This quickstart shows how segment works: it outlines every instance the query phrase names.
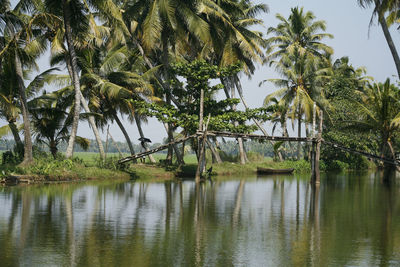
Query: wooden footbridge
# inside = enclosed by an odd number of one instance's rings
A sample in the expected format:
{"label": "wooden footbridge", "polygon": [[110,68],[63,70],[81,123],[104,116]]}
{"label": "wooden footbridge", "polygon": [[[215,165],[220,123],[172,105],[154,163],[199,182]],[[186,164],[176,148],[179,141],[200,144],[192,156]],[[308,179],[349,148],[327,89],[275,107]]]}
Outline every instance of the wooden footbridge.
{"label": "wooden footbridge", "polygon": [[319,182],[319,162],[320,146],[322,143],[330,146],[336,149],[364,156],[368,158],[392,164],[396,166],[400,166],[400,161],[381,157],[370,153],[349,148],[339,144],[325,141],[319,135],[315,138],[297,137],[270,136],[253,134],[235,133],[219,131],[197,131],[195,134],[175,140],[169,143],[156,148],[120,159],[117,163],[121,164],[126,163],[134,160],[139,159],[154,153],[167,149],[169,146],[181,143],[193,138],[200,138],[204,139],[209,136],[233,138],[241,138],[245,140],[249,139],[271,141],[298,142],[311,143],[312,145],[311,163],[312,171],[312,180]]}

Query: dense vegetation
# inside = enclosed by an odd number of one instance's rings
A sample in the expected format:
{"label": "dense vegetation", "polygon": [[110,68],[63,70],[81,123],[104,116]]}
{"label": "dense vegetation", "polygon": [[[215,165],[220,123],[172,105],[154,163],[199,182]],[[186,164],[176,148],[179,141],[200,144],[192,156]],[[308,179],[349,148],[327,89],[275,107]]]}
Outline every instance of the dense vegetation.
{"label": "dense vegetation", "polygon": [[[150,148],[140,124],[150,117],[155,117],[165,126],[167,143],[202,129],[249,133],[259,130],[268,135],[262,124],[268,121],[273,123],[273,135],[280,129],[283,136],[288,136],[288,125],[292,125],[300,136],[304,126],[307,137],[316,136],[318,122],[324,120],[323,139],[392,159],[400,145],[398,131],[400,124],[400,91],[389,79],[381,84],[368,77],[365,69],[353,67],[346,56],[333,60],[333,49],[324,42],[334,36],[326,32],[326,23],[300,7],[293,8],[288,19],[277,13],[278,25],[265,25],[258,15],[269,11],[266,4],[256,4],[250,0],[215,1],[211,0],[190,1],[172,0],[92,0],[88,1],[20,0],[12,7],[10,1],[0,0],[0,118],[8,123],[0,128],[1,136],[11,133],[16,148],[6,156],[12,163],[27,167],[33,164],[35,147],[46,147],[55,160],[65,147],[65,159],[72,159],[76,145],[99,153],[100,161],[104,161],[106,150],[134,153]],[[241,139],[223,146],[218,138],[209,138],[207,144],[214,161],[220,162],[225,159],[220,155],[237,153],[237,159],[242,165],[249,161],[248,151],[265,155],[273,152],[277,160],[309,158],[311,146],[275,142],[260,145]],[[240,80],[241,76],[251,77],[258,64],[266,64],[276,69],[278,77],[261,82],[260,86],[274,86],[278,89],[273,93],[265,96],[264,106],[254,109],[247,106]],[[358,1],[361,7],[374,6],[373,18],[377,17],[400,74],[400,60],[388,29],[399,22],[400,1],[392,0]],[[322,153],[326,168],[366,168],[369,164],[364,158],[324,147]],[[164,164],[171,165],[174,158],[179,165],[184,165],[184,155],[189,151],[199,154],[199,145],[196,139],[185,144],[169,146]],[[100,138],[99,130],[104,130],[114,121],[125,136],[126,142],[110,146]],[[139,147],[133,143],[123,123],[122,116],[136,124],[142,140]],[[50,50],[51,68],[33,77],[29,76],[38,69],[37,60]],[[77,136],[78,124],[89,122],[96,142]],[[266,34],[256,30],[256,26],[269,26]],[[215,96],[220,90],[226,98],[218,100]],[[68,75],[59,74],[58,69],[67,69]],[[245,110],[237,110],[238,103],[245,105]],[[45,86],[53,88],[48,92],[44,90]]]}

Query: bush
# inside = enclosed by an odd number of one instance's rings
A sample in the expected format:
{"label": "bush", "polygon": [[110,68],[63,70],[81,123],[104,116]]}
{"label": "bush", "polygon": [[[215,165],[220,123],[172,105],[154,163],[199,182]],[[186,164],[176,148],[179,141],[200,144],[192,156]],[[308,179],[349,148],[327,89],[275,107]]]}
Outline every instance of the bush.
{"label": "bush", "polygon": [[292,161],[290,160],[282,162],[284,168],[294,168],[296,173],[309,172],[311,171],[311,164],[310,162],[303,159],[304,160]]}
{"label": "bush", "polygon": [[119,164],[118,162],[119,158],[117,157],[109,157],[104,160],[99,159],[101,158],[96,158],[96,167],[104,169],[115,170],[120,170],[126,168],[126,165],[124,164]]}
{"label": "bush", "polygon": [[54,170],[59,170],[62,172],[71,171],[73,168],[75,164],[74,163],[71,159],[59,160],[53,160],[52,158],[48,157],[42,157],[44,158],[37,159],[35,160],[35,164],[25,169],[27,173],[31,173],[35,174],[48,176],[54,173]]}
{"label": "bush", "polygon": [[264,155],[261,154],[256,152],[247,152],[247,157],[250,162],[259,162],[264,160]]}
{"label": "bush", "polygon": [[341,161],[339,160],[334,160],[326,163],[326,170],[345,170],[349,169],[349,164]]}

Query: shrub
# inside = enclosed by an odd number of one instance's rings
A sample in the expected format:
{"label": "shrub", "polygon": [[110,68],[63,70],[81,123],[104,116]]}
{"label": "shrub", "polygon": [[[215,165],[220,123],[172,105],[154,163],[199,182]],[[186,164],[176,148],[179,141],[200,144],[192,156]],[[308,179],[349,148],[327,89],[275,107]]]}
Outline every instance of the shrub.
{"label": "shrub", "polygon": [[247,157],[250,162],[259,162],[264,160],[264,155],[261,154],[256,152],[247,152]]}

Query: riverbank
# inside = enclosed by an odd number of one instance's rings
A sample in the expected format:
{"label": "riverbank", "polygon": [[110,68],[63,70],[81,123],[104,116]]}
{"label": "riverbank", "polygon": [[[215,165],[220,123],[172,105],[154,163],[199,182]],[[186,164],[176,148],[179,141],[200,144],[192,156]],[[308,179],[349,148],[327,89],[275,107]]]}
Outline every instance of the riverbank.
{"label": "riverbank", "polygon": [[[53,160],[49,158],[35,160],[35,163],[28,167],[20,167],[17,165],[0,165],[0,183],[14,184],[21,183],[37,183],[60,182],[76,181],[99,180],[118,180],[122,179],[149,180],[169,180],[181,177],[189,178],[194,177],[197,168],[197,164],[191,163],[179,167],[175,165],[170,166],[166,166],[159,164],[128,164],[122,171],[114,159],[95,166],[88,166],[82,159],[67,159]],[[251,162],[247,164],[243,165],[231,162],[225,162],[221,164],[208,164],[207,169],[212,171],[212,175],[223,176],[252,174],[256,173],[257,167],[261,167],[281,169],[288,168],[294,168],[297,173],[310,171],[310,165],[306,160],[277,162],[268,159],[263,161]]]}
{"label": "riverbank", "polygon": [[[296,173],[306,173],[311,171],[310,163],[304,160],[296,161],[291,161],[277,162],[269,159],[263,161],[251,162],[244,165],[232,162],[226,162],[219,164],[208,164],[206,168],[211,171],[211,174],[217,176],[227,176],[238,175],[255,174],[257,171],[257,167],[280,169],[294,168]],[[194,177],[197,169],[197,164],[190,163],[179,167],[177,166],[167,166],[144,164],[133,164],[129,169],[134,175],[132,176],[142,179],[153,178],[157,177],[162,178],[177,178],[182,177],[187,178]]]}
{"label": "riverbank", "polygon": [[43,158],[41,159],[36,159],[34,163],[27,167],[21,167],[17,165],[9,164],[4,164],[0,166],[0,183],[14,184],[19,183],[39,183],[54,182],[77,181],[116,179],[130,179],[131,177],[129,173],[115,169],[107,168],[102,168],[95,166],[87,166],[85,163],[78,159],[71,160],[69,159],[64,159],[56,160],[48,158]]}

